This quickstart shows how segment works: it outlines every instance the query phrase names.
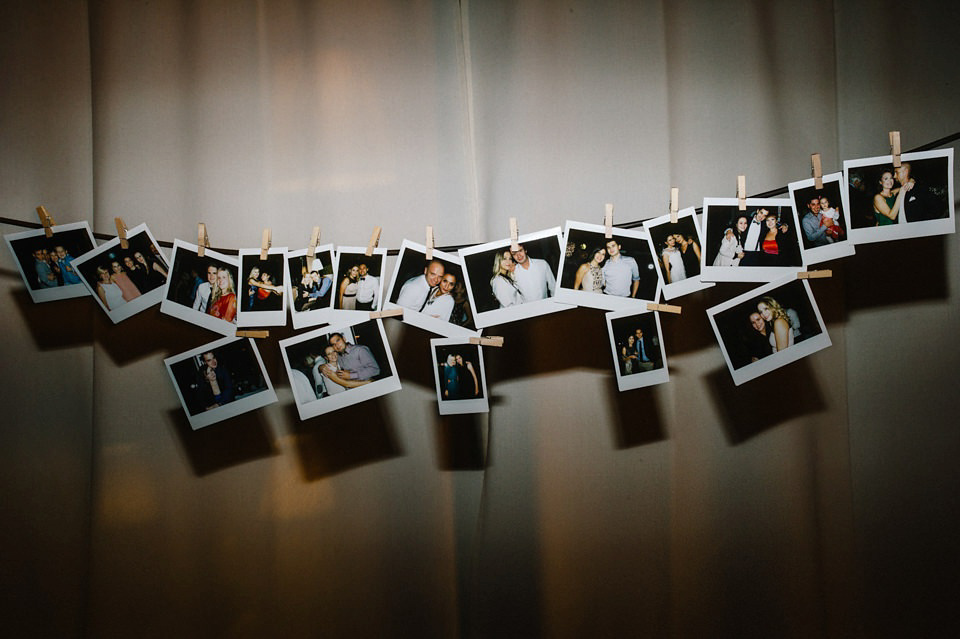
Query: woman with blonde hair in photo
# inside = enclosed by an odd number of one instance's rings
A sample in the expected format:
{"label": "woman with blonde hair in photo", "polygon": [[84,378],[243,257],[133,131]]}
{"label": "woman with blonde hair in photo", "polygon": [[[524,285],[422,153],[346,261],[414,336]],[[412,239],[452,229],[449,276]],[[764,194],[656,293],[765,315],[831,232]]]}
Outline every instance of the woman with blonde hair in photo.
{"label": "woman with blonde hair in photo", "polygon": [[113,310],[126,302],[119,286],[113,282],[109,269],[99,265],[96,269],[98,279],[97,284],[97,294],[102,303],[110,310]]}
{"label": "woman with blonde hair in photo", "polygon": [[516,265],[509,248],[498,252],[494,255],[493,276],[490,281],[491,289],[493,294],[501,308],[522,304],[525,300],[516,283],[513,275]]}
{"label": "woman with blonde hair in photo", "polygon": [[786,310],[777,302],[772,297],[764,296],[757,305],[757,310],[767,325],[770,343],[773,354],[794,345],[794,334],[792,322]]}
{"label": "woman with blonde hair in photo", "polygon": [[219,318],[234,324],[237,310],[237,301],[233,276],[228,269],[221,267],[217,271],[217,277],[212,291],[208,309],[208,314]]}

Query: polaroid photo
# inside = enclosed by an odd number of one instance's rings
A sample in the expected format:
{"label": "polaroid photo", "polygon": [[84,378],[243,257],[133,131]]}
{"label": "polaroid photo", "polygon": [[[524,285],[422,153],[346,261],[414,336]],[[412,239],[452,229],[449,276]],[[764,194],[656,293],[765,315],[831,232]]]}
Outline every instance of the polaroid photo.
{"label": "polaroid photo", "polygon": [[480,335],[474,323],[473,314],[463,274],[463,263],[460,257],[437,250],[433,250],[432,261],[426,260],[426,246],[403,240],[384,305],[384,309],[404,308],[403,322],[446,337],[466,337]]}
{"label": "polaroid photo", "polygon": [[815,182],[812,178],[788,184],[790,197],[794,205],[794,227],[798,229],[805,263],[809,265],[855,254],[854,242],[850,239],[849,213],[850,209],[846,190],[843,186],[843,173],[837,172],[822,177],[822,189],[816,189]]}
{"label": "polaroid photo", "polygon": [[435,380],[439,412],[440,415],[445,415],[489,412],[482,348],[479,344],[471,344],[468,338],[433,338],[430,342],[435,371]]}
{"label": "polaroid photo", "polygon": [[697,221],[694,207],[680,210],[677,215],[677,223],[672,223],[670,214],[643,222],[647,234],[650,248],[663,282],[663,296],[668,300],[697,291],[712,287],[713,283],[702,282],[701,269],[703,245],[700,232],[700,227]]}
{"label": "polaroid photo", "polygon": [[330,321],[334,298],[334,252],[332,243],[316,247],[314,254],[308,264],[307,249],[297,251],[287,252],[286,259],[288,274],[286,289],[288,304],[291,310],[293,325],[296,330],[308,327],[324,324]]}
{"label": "polaroid photo", "polygon": [[300,418],[304,420],[400,390],[401,385],[381,320],[367,320],[355,324],[321,328],[280,341],[279,344]]}
{"label": "polaroid photo", "polygon": [[893,167],[892,155],[844,161],[844,173],[850,209],[850,238],[855,244],[954,233],[955,229],[953,169],[953,148],[950,149],[902,154],[900,168]]}
{"label": "polaroid photo", "polygon": [[703,206],[702,235],[703,241],[701,277],[704,281],[719,282],[732,281],[767,282],[805,270],[805,266],[795,225],[791,199],[746,198],[746,210],[740,212],[737,198],[705,198]]}
{"label": "polaroid photo", "polygon": [[382,310],[385,267],[387,248],[375,248],[371,256],[365,256],[366,247],[337,247],[334,283],[333,322],[341,323],[348,322],[360,322],[368,318],[371,311]]}
{"label": "polaroid photo", "polygon": [[795,275],[790,275],[746,293],[707,310],[707,314],[735,384],[739,385],[830,346],[831,342],[819,310],[810,290],[809,281],[797,279]]}
{"label": "polaroid photo", "polygon": [[53,226],[53,237],[47,238],[43,229],[7,234],[3,237],[15,259],[16,264],[33,302],[37,303],[86,296],[90,294],[89,289],[85,287],[73,264],[75,259],[93,249],[96,243],[87,221]]}
{"label": "polaroid photo", "polygon": [[669,377],[658,312],[629,310],[606,313],[606,321],[618,387],[620,392],[668,382]]}
{"label": "polaroid photo", "polygon": [[195,430],[262,407],[277,401],[277,397],[254,341],[250,338],[226,337],[184,353],[165,359],[164,363],[191,426]]}
{"label": "polaroid photo", "polygon": [[647,302],[658,302],[661,282],[649,244],[646,232],[615,228],[610,239],[605,238],[605,226],[567,221],[564,232],[565,248],[560,258],[556,301],[606,310],[644,309]]}
{"label": "polaroid photo", "polygon": [[285,259],[287,249],[282,248],[272,248],[268,251],[266,260],[261,260],[261,249],[239,249],[239,273],[243,280],[237,282],[238,292],[237,327],[267,326],[282,326],[286,324],[286,310],[287,298],[284,291],[286,278]]}
{"label": "polaroid photo", "polygon": [[160,312],[224,335],[234,335],[236,331],[238,263],[237,258],[206,249],[203,257],[198,256],[198,246],[178,239],[174,241],[171,257],[171,271],[164,288]]}
{"label": "polaroid photo", "polygon": [[154,238],[144,223],[126,231],[128,248],[122,248],[119,238],[114,238],[74,260],[73,264],[85,285],[101,307],[115,324],[124,320],[162,301],[169,267]]}
{"label": "polaroid photo", "polygon": [[561,254],[561,236],[559,226],[544,231],[523,235],[518,238],[519,251],[512,252],[510,239],[506,239],[460,249],[459,254],[464,262],[464,274],[476,325],[480,328],[569,309],[571,305],[560,303],[554,297],[557,290],[556,282]]}

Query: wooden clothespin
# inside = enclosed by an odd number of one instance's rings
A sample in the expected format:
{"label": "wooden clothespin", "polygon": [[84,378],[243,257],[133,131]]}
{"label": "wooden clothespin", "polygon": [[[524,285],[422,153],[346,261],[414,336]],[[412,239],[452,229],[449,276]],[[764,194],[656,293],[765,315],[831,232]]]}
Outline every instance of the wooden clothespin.
{"label": "wooden clothespin", "polygon": [[306,260],[308,267],[312,263],[316,249],[320,236],[320,226],[314,226],[311,233],[311,237],[306,254]]}
{"label": "wooden clothespin", "polygon": [[469,337],[469,343],[471,344],[485,346],[503,347],[504,339],[502,336],[482,336],[480,337]]}
{"label": "wooden clothespin", "polygon": [[811,155],[812,171],[814,182],[815,190],[823,190],[823,185],[822,172],[821,157],[819,153],[815,153]]}
{"label": "wooden clothespin", "polygon": [[901,152],[900,131],[890,131],[889,136],[891,151],[893,158],[893,166],[898,169],[901,165]]}
{"label": "wooden clothespin", "polygon": [[433,226],[428,225],[426,228],[426,261],[433,261],[434,237]]}
{"label": "wooden clothespin", "polygon": [[263,339],[269,337],[269,330],[250,330],[238,329],[235,334],[236,337],[246,337],[259,339]]}
{"label": "wooden clothespin", "polygon": [[390,317],[403,316],[403,308],[395,308],[391,309],[376,311],[371,311],[369,314],[369,319],[376,319]]}
{"label": "wooden clothespin", "polygon": [[210,247],[210,244],[205,224],[201,222],[198,225],[198,248],[197,253],[198,257],[204,257],[206,248]]}
{"label": "wooden clothespin", "polygon": [[605,239],[612,239],[613,235],[613,215],[614,205],[611,203],[606,203],[605,208],[604,224],[605,230]]}
{"label": "wooden clothespin", "polygon": [[373,255],[373,251],[377,248],[382,230],[380,226],[375,226],[366,249],[365,254],[368,258]]}
{"label": "wooden clothespin", "polygon": [[647,311],[655,311],[671,313],[676,314],[681,314],[681,307],[672,305],[660,304],[649,302],[647,304]]}
{"label": "wooden clothespin", "polygon": [[738,210],[742,211],[746,210],[746,200],[745,175],[738,175],[737,182],[737,188]]}
{"label": "wooden clothespin", "polygon": [[510,251],[519,251],[517,218],[512,217],[509,218],[510,234],[511,246]]}
{"label": "wooden clothespin", "polygon": [[832,277],[832,270],[826,269],[822,270],[805,271],[797,273],[797,279],[813,279],[828,278]]}
{"label": "wooden clothespin", "polygon": [[117,235],[120,241],[120,245],[122,249],[129,249],[129,244],[127,240],[127,227],[121,217],[115,217],[115,224],[117,232]]}
{"label": "wooden clothespin", "polygon": [[45,236],[50,239],[53,235],[53,230],[52,228],[55,224],[54,220],[42,205],[36,207],[36,211],[44,230]]}
{"label": "wooden clothespin", "polygon": [[268,253],[272,243],[272,233],[270,227],[263,229],[262,236],[260,258],[261,261],[265,261],[268,257]]}
{"label": "wooden clothespin", "polygon": [[670,220],[671,224],[678,224],[679,197],[679,191],[678,187],[672,187],[670,195]]}

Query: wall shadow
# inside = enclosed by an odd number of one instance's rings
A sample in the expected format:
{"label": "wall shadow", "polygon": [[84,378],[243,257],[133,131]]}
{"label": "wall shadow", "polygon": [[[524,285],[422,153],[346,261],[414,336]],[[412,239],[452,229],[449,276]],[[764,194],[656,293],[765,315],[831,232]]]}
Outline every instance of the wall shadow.
{"label": "wall shadow", "polygon": [[272,437],[270,429],[263,419],[260,410],[254,410],[197,430],[192,429],[186,416],[182,409],[169,410],[167,415],[189,464],[195,475],[200,477],[248,462],[278,455],[279,451]]}
{"label": "wall shadow", "polygon": [[844,260],[843,269],[847,287],[847,306],[852,311],[889,306],[914,304],[921,301],[944,300],[949,297],[949,290],[946,242],[954,235],[905,239],[888,242],[857,245],[855,255]]}
{"label": "wall shadow", "polygon": [[655,386],[640,388],[622,392],[618,390],[615,376],[611,372],[611,376],[607,383],[608,394],[615,411],[613,427],[616,448],[622,450],[666,440],[666,432],[660,408],[655,396]]}
{"label": "wall shadow", "polygon": [[93,310],[90,298],[84,297],[40,303],[34,303],[26,289],[11,290],[12,307],[16,308],[25,324],[29,329],[37,350],[44,351],[65,349],[93,345]]}
{"label": "wall shadow", "polygon": [[485,438],[483,433],[485,418],[484,414],[441,415],[436,423],[437,468],[446,471],[473,470],[484,470],[486,466],[486,457]]}

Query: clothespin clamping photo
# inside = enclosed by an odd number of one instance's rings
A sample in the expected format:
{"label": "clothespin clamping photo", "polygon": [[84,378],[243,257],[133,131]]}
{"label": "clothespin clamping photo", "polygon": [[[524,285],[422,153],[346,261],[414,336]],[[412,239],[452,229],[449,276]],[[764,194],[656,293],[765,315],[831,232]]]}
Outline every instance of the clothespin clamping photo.
{"label": "clothespin clamping photo", "polygon": [[482,336],[480,337],[469,337],[469,343],[471,344],[485,346],[502,347],[504,343],[504,338],[501,336]]}
{"label": "clothespin clamping photo", "polygon": [[53,230],[52,228],[55,224],[54,220],[42,205],[36,207],[36,211],[42,225],[46,237],[50,239],[53,235]]}
{"label": "clothespin clamping photo", "polygon": [[368,314],[370,319],[377,319],[391,317],[403,317],[403,308],[394,308],[392,309],[383,310],[377,311],[372,311]]}
{"label": "clothespin clamping photo", "polygon": [[676,314],[681,314],[681,307],[673,305],[660,304],[649,302],[647,305],[647,311],[653,311],[664,312]]}
{"label": "clothespin clamping photo", "polygon": [[306,255],[306,262],[309,266],[312,263],[320,237],[320,226],[314,226],[311,233],[311,236]]}
{"label": "clothespin clamping photo", "polygon": [[428,262],[433,260],[434,239],[434,235],[433,226],[428,225],[426,228],[426,245],[425,257]]}
{"label": "clothespin clamping photo", "polygon": [[198,248],[197,253],[198,257],[204,257],[205,253],[205,249],[210,247],[209,239],[206,228],[205,223],[200,222],[198,225],[198,242],[197,244]]}
{"label": "clothespin clamping photo", "polygon": [[375,226],[366,249],[365,254],[368,258],[373,255],[373,251],[377,248],[382,230],[380,226]]}
{"label": "clothespin clamping photo", "polygon": [[805,271],[797,273],[797,279],[815,279],[828,278],[832,277],[832,270],[828,269],[822,269],[824,270]]}
{"label": "clothespin clamping photo", "polygon": [[900,131],[890,131],[889,136],[892,158],[892,163],[895,168],[899,168],[901,165],[901,150]]}
{"label": "clothespin clamping photo", "polygon": [[605,239],[612,239],[613,235],[613,215],[614,205],[611,203],[606,203],[605,208],[604,224],[605,230]]}
{"label": "clothespin clamping photo", "polygon": [[746,211],[746,200],[745,175],[738,175],[737,182],[737,188],[738,210],[742,211]]}
{"label": "clothespin clamping photo", "polygon": [[678,224],[679,197],[679,191],[678,187],[672,187],[670,195],[670,220],[671,224]]}
{"label": "clothespin clamping photo", "polygon": [[115,217],[115,224],[117,232],[117,236],[120,241],[120,245],[122,249],[129,249],[129,244],[127,240],[127,227],[121,217]]}
{"label": "clothespin clamping photo", "polygon": [[261,262],[267,259],[269,250],[272,244],[272,233],[270,227],[263,229],[262,236],[260,258]]}
{"label": "clothespin clamping photo", "polygon": [[269,337],[269,330],[252,330],[238,329],[235,334],[236,337],[244,337],[260,339],[264,339]]}
{"label": "clothespin clamping photo", "polygon": [[823,190],[823,185],[822,172],[821,157],[819,153],[815,153],[811,155],[812,174],[814,181],[815,190]]}
{"label": "clothespin clamping photo", "polygon": [[510,234],[511,247],[510,250],[515,252],[519,250],[517,218],[512,217],[509,218]]}

